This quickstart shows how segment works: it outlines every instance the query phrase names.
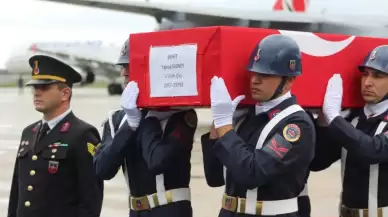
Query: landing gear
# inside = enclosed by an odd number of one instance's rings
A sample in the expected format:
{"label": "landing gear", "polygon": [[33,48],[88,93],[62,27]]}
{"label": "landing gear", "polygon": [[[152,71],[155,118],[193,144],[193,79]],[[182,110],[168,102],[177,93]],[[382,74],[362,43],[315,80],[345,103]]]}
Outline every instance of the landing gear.
{"label": "landing gear", "polygon": [[123,91],[122,85],[118,83],[112,83],[108,85],[108,91],[109,95],[121,95]]}

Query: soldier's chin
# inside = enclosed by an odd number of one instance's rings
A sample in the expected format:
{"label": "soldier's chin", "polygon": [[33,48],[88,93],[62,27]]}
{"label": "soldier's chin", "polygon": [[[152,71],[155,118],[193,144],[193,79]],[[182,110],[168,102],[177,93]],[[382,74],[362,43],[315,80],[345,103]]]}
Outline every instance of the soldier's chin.
{"label": "soldier's chin", "polygon": [[264,102],[268,100],[266,99],[265,98],[265,97],[260,94],[256,93],[252,93],[251,96],[252,99],[258,102]]}
{"label": "soldier's chin", "polygon": [[45,110],[45,108],[43,106],[39,105],[35,105],[35,110],[39,112],[44,112]]}
{"label": "soldier's chin", "polygon": [[380,99],[376,99],[376,97],[368,95],[364,95],[362,96],[365,102],[365,103],[370,104],[374,104],[380,101],[378,100]]}

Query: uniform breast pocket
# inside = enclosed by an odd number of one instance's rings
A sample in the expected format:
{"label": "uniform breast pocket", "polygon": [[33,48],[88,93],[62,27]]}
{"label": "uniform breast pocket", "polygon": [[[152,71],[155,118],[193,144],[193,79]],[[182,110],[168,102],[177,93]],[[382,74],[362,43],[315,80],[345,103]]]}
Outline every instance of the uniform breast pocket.
{"label": "uniform breast pocket", "polygon": [[45,159],[59,160],[63,160],[67,158],[68,152],[68,147],[58,147],[56,148],[48,148],[44,149],[42,153],[42,157]]}
{"label": "uniform breast pocket", "polygon": [[56,174],[62,170],[61,168],[65,166],[67,164],[68,154],[68,147],[59,147],[57,148],[47,148],[43,150],[41,155],[44,160],[48,161],[48,172],[51,174]]}

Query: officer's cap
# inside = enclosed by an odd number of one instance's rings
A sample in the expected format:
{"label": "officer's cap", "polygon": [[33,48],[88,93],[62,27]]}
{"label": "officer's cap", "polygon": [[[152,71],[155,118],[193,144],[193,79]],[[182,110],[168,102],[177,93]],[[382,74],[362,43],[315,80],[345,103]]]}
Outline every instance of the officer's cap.
{"label": "officer's cap", "polygon": [[129,39],[127,39],[124,43],[121,49],[120,55],[117,61],[116,65],[122,65],[129,64]]}
{"label": "officer's cap", "polygon": [[30,86],[44,84],[60,83],[61,82],[67,84],[70,88],[75,83],[81,82],[82,78],[81,75],[70,66],[52,57],[43,55],[34,55],[29,59],[29,63],[32,69],[32,79],[28,82],[27,82],[26,86]]}

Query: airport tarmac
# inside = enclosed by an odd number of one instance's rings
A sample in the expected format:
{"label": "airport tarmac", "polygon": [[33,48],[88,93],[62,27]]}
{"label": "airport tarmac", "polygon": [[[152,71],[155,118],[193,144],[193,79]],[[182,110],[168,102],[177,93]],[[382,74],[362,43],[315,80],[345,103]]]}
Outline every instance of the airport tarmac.
{"label": "airport tarmac", "polygon": [[[28,88],[25,90],[23,95],[18,95],[17,89],[10,88],[8,89],[0,89],[0,172],[0,216],[7,216],[8,199],[12,174],[17,150],[21,133],[24,127],[40,119],[41,115],[33,109],[32,100],[32,96]],[[338,216],[337,210],[339,201],[340,189],[340,167],[338,163],[334,163],[332,167],[324,171],[317,173],[311,173],[309,181],[309,193],[312,203],[312,217],[331,217]],[[198,133],[192,156],[192,177],[191,182],[194,217],[213,217],[218,216],[223,191],[223,187],[215,188],[208,187],[204,178],[202,161],[201,146],[198,141],[200,133]],[[118,108],[119,97],[112,97],[108,96],[106,89],[98,89],[80,88],[74,90],[72,102],[72,108],[75,114],[79,117],[99,128],[110,110]],[[101,217],[128,216],[127,199],[127,192],[123,175],[120,171],[115,178],[105,182],[105,195],[103,209]],[[202,126],[198,128],[198,132],[203,132],[207,129],[210,122],[210,114],[209,110],[198,110],[199,121]]]}

